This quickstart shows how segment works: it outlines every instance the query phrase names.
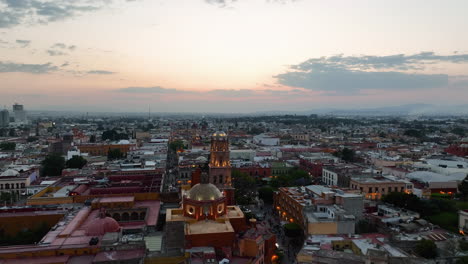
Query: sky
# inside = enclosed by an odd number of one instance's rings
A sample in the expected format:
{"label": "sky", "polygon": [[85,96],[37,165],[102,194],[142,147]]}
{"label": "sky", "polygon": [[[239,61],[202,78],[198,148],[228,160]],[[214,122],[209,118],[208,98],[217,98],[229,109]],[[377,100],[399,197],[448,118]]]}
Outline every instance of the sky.
{"label": "sky", "polygon": [[263,111],[303,111],[322,108],[366,108],[412,104],[456,105],[468,103],[468,20],[466,16],[468,1],[398,0],[341,0],[333,1],[311,0],[0,0],[0,104],[10,109],[13,102],[24,104],[26,110],[145,112],[150,108],[155,112],[196,112],[243,113]]}

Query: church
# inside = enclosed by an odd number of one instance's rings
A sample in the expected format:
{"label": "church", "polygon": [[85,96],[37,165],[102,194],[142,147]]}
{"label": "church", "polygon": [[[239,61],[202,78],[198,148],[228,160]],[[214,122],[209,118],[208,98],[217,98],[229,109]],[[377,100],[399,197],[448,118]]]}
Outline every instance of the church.
{"label": "church", "polygon": [[181,207],[177,209],[168,209],[166,215],[166,233],[173,231],[175,233],[179,230],[183,230],[184,246],[187,252],[192,253],[202,261],[206,262],[203,256],[214,259],[226,258],[231,260],[235,258],[249,260],[249,263],[271,263],[272,254],[266,253],[267,249],[274,247],[276,240],[275,236],[265,227],[257,223],[255,219],[250,219],[248,224],[244,214],[239,207],[235,205],[234,194],[231,179],[231,167],[229,153],[229,141],[226,132],[219,131],[212,134],[208,170],[192,176],[192,186],[188,189],[182,189],[182,198]]}

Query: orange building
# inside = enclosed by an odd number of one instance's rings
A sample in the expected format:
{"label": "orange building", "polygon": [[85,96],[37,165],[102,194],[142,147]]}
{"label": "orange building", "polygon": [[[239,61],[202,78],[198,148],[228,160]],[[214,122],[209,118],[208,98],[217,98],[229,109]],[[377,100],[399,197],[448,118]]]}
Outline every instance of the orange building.
{"label": "orange building", "polygon": [[91,156],[106,156],[111,149],[119,149],[122,153],[126,155],[129,151],[134,149],[135,147],[136,149],[136,144],[83,144],[81,145],[77,145],[77,147],[80,151],[82,153],[87,153]]}

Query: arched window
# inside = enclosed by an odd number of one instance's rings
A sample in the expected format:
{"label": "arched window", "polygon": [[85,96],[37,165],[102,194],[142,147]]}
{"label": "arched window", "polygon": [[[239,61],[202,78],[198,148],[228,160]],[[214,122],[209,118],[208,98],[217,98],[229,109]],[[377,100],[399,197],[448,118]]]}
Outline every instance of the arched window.
{"label": "arched window", "polygon": [[134,220],[139,220],[139,214],[136,212],[132,212],[131,215],[131,220],[136,221]]}
{"label": "arched window", "polygon": [[113,217],[116,221],[120,221],[121,219],[120,214],[119,213],[115,213],[112,215],[112,219]]}
{"label": "arched window", "polygon": [[10,184],[6,183],[8,184],[5,184],[5,189],[10,189]]}
{"label": "arched window", "polygon": [[125,212],[122,214],[122,221],[129,221],[130,220],[130,216],[129,213]]}
{"label": "arched window", "polygon": [[223,183],[223,176],[222,173],[219,177],[219,183]]}

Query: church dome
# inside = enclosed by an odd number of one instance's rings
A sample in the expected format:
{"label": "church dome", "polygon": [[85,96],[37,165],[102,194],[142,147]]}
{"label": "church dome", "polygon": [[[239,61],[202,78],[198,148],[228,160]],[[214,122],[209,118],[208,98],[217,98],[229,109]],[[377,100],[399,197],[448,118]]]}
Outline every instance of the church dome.
{"label": "church dome", "polygon": [[224,196],[222,194],[219,190],[215,185],[208,183],[206,184],[200,183],[195,185],[188,191],[187,196],[188,199],[202,201],[216,200]]}
{"label": "church dome", "polygon": [[214,137],[227,137],[227,134],[223,131],[217,131],[211,135]]}
{"label": "church dome", "polygon": [[118,222],[114,219],[110,217],[105,217],[101,218],[96,218],[94,221],[90,222],[86,229],[86,235],[91,236],[99,236],[109,232],[118,232],[120,229]]}

